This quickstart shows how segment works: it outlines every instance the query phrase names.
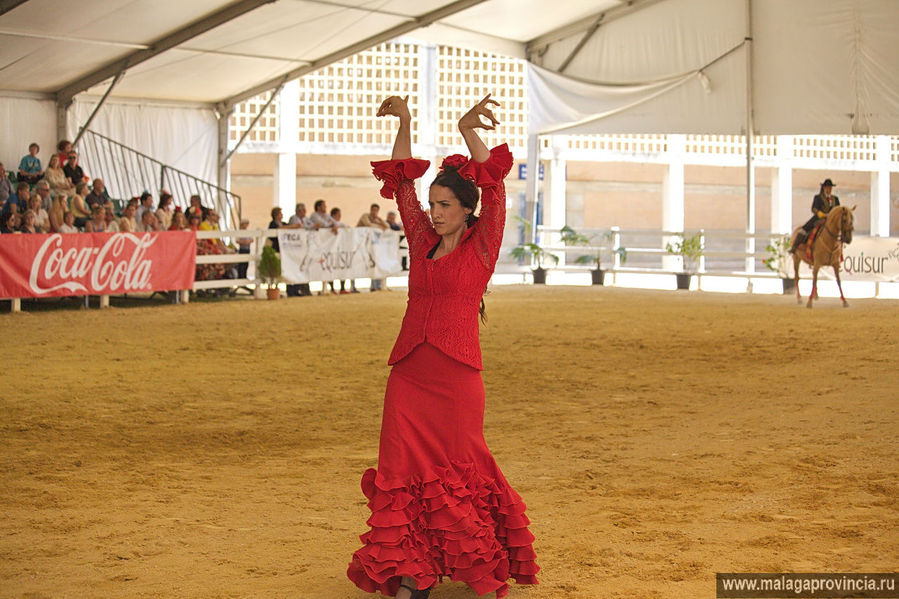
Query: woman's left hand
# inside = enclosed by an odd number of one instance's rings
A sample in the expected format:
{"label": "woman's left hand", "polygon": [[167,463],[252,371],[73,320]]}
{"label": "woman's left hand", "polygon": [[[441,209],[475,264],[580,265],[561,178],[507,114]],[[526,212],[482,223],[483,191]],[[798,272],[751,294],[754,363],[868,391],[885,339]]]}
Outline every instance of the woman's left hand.
{"label": "woman's left hand", "polygon": [[[460,130],[470,130],[480,128],[487,130],[494,130],[499,123],[489,106],[490,105],[500,106],[499,102],[492,99],[490,93],[460,118],[458,125]],[[490,120],[491,124],[487,124],[480,119],[482,115]]]}

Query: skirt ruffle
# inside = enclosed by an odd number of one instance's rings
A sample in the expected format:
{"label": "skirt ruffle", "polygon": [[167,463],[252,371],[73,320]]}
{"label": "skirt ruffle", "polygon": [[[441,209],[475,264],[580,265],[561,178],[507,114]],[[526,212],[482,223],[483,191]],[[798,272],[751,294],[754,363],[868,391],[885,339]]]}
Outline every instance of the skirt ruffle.
{"label": "skirt ruffle", "polygon": [[444,577],[467,583],[479,595],[495,592],[498,599],[507,596],[509,587],[506,581],[511,577],[519,584],[537,584],[536,574],[540,571],[532,545],[534,537],[527,527],[530,522],[525,512],[526,507],[521,498],[499,474],[480,472],[474,464],[453,462],[449,467],[437,469],[426,475],[405,480],[387,480],[374,469],[367,469],[362,478],[362,489],[372,513],[367,523],[372,529],[359,537],[364,546],[354,553],[347,572],[348,577],[362,590],[396,596],[402,575],[414,578],[420,588],[429,588]]}

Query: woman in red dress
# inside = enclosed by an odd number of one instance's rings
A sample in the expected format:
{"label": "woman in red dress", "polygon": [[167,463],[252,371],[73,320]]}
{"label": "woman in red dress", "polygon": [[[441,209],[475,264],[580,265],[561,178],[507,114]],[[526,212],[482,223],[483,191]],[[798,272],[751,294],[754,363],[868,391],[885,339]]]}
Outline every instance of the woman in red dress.
{"label": "woman in red dress", "polygon": [[[372,163],[374,176],[382,182],[381,196],[397,200],[410,249],[409,299],[401,330],[389,360],[392,367],[385,394],[377,469],[367,469],[362,478],[362,489],[373,515],[366,522],[372,528],[360,537],[365,546],[354,553],[346,575],[361,589],[403,599],[423,599],[444,576],[469,584],[479,596],[493,591],[499,599],[508,594],[510,576],[519,584],[536,584],[537,566],[523,501],[505,479],[483,439],[484,400],[478,314],[483,315],[483,297],[500,250],[505,219],[505,193],[503,181],[514,161],[505,143],[489,151],[475,129],[493,129],[498,123],[488,105],[499,105],[487,96],[460,119],[459,128],[473,158],[456,155],[446,158],[429,192],[430,217],[424,212],[416,196],[414,181],[426,171],[430,162],[411,158],[411,118],[405,99],[395,96],[383,101],[377,116],[397,116],[400,124],[391,160]],[[479,218],[474,216],[480,188],[482,205]]]}

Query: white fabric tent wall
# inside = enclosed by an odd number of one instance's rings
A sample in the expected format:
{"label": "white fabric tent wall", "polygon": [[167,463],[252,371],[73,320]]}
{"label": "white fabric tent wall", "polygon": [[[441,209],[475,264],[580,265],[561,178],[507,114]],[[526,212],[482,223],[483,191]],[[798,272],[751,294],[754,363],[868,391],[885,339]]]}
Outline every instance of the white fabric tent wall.
{"label": "white fabric tent wall", "polygon": [[38,143],[41,149],[39,155],[45,168],[50,155],[56,150],[56,128],[55,105],[54,101],[22,97],[0,97],[0,160],[8,171],[17,171],[21,158],[28,153],[28,145],[33,142]]}
{"label": "white fabric tent wall", "polygon": [[[109,100],[100,110],[91,125],[92,130],[206,181],[217,182],[217,120],[213,111],[205,107],[170,105],[122,100]],[[27,145],[33,141],[41,145],[40,157],[45,167],[56,146],[56,116],[55,101],[23,97],[0,97],[0,159],[8,170],[17,170],[19,161],[27,152]],[[77,99],[69,109],[68,119],[69,125],[68,140],[74,140],[80,127],[87,119],[97,103],[97,99]],[[91,176],[103,176],[93,165],[84,164],[85,171]],[[134,190],[136,195],[143,190]]]}
{"label": "white fabric tent wall", "polygon": [[[217,179],[217,120],[213,111],[205,107],[185,106],[115,100],[108,100],[91,123],[90,129],[149,156],[204,180],[215,183]],[[69,112],[69,139],[74,140],[78,130],[87,119],[96,106],[97,100],[83,100],[79,98],[75,100]]]}
{"label": "white fabric tent wall", "polygon": [[[895,58],[899,53],[899,3],[894,0],[790,0],[665,0],[601,26],[561,76],[531,67],[532,132],[585,133],[746,133],[746,43],[748,5],[752,11],[752,64],[754,132],[765,134],[894,134],[899,132],[899,71]],[[540,59],[541,65],[551,70],[559,67],[580,39],[579,34],[550,46]],[[659,96],[652,95],[658,89],[647,85],[659,81],[682,82]],[[706,79],[688,75],[702,69]]]}

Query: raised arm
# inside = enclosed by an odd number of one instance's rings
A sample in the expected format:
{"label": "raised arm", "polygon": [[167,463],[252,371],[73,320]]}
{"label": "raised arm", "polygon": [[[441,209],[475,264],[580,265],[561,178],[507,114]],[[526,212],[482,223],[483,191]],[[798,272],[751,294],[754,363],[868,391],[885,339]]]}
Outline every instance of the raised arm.
{"label": "raised arm", "polygon": [[429,166],[429,161],[413,159],[411,155],[411,117],[407,104],[407,98],[392,96],[382,102],[376,116],[396,116],[400,123],[393,149],[391,161],[372,162],[374,176],[385,183],[381,190],[381,196],[388,199],[395,198],[403,222],[406,226],[406,235],[409,245],[410,255],[415,256],[422,252],[426,253],[439,238],[434,230],[429,218],[422,208],[416,194],[414,180],[422,176]]}
{"label": "raised arm", "polygon": [[399,160],[411,158],[411,115],[408,108],[408,94],[404,99],[397,96],[391,96],[384,100],[378,110],[376,116],[380,117],[387,116],[397,116],[400,124],[392,151],[392,160]]}
{"label": "raised arm", "polygon": [[[493,114],[490,105],[500,106],[498,102],[492,100],[489,94],[463,115],[458,124],[459,130],[469,150],[472,160],[479,162],[486,162],[490,156],[489,150],[477,133],[476,129],[494,130],[499,123]],[[481,114],[489,119],[491,124],[485,124],[481,119]]]}
{"label": "raised arm", "polygon": [[[505,209],[506,198],[503,180],[511,168],[514,159],[505,143],[489,151],[475,129],[494,130],[499,123],[489,106],[500,106],[489,94],[460,118],[459,129],[473,158],[459,172],[463,177],[471,179],[481,190],[481,208],[478,221],[474,226],[473,238],[478,245],[479,257],[487,270],[493,270],[501,247],[506,214]],[[489,119],[490,125],[482,121],[481,116]]]}

